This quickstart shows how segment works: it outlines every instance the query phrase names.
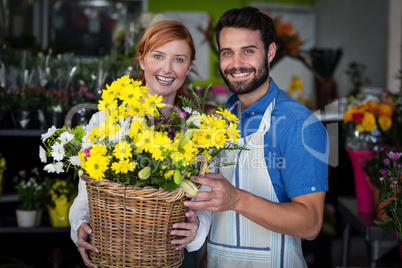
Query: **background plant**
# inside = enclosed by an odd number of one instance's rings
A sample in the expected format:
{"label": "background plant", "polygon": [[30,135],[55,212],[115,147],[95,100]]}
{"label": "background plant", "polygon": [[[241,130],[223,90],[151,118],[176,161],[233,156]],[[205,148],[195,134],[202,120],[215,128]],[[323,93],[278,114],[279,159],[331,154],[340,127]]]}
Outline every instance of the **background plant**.
{"label": "background plant", "polygon": [[41,181],[37,167],[31,170],[31,176],[27,177],[26,171],[24,170],[19,171],[19,175],[12,179],[17,183],[16,188],[18,195],[19,199],[19,203],[18,207],[22,210],[32,210],[41,209],[45,207],[46,201],[46,197],[47,193],[46,190],[45,183]]}
{"label": "background plant", "polygon": [[383,162],[384,168],[380,170],[382,176],[378,178],[381,183],[380,194],[379,199],[376,204],[377,205],[381,202],[385,202],[385,206],[382,208],[382,212],[388,216],[382,221],[375,221],[375,223],[380,225],[384,230],[386,235],[391,234],[397,230],[400,241],[402,243],[402,161],[402,152],[394,152],[390,151],[387,155]]}

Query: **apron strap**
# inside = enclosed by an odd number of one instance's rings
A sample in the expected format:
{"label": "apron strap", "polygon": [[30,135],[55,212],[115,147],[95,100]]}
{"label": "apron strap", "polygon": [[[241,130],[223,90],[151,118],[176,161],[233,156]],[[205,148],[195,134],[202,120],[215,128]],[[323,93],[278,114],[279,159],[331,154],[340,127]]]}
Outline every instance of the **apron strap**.
{"label": "apron strap", "polygon": [[275,98],[270,104],[266,110],[261,121],[258,131],[260,132],[264,132],[264,133],[268,131],[269,129],[271,118],[271,113],[273,110],[275,106]]}

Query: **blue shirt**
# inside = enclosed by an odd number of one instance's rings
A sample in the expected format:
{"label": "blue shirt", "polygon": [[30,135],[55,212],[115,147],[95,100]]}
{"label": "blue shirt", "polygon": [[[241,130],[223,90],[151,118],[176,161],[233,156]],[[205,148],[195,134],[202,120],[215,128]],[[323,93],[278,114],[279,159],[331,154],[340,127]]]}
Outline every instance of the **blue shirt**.
{"label": "blue shirt", "polygon": [[[285,92],[277,87],[277,86],[271,77],[268,92],[259,100],[241,113],[239,120],[238,128],[241,133],[241,137],[245,137],[257,131],[265,111],[271,102],[275,99],[275,105],[271,117],[270,129],[264,136],[265,143],[264,154],[265,162],[273,185],[278,198],[280,202],[289,202],[291,197],[307,194],[315,192],[328,190],[328,166],[329,146],[327,132],[322,123],[303,105],[296,101]],[[238,99],[237,95],[233,94],[226,104],[227,108],[231,107]],[[238,116],[238,106],[231,112]]]}

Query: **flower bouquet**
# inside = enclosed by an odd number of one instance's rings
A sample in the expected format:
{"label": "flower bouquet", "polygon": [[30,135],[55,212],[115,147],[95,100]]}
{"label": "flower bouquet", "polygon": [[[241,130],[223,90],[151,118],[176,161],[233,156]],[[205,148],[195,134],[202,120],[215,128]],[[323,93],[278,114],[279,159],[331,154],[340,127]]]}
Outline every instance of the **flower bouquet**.
{"label": "flower bouquet", "polygon": [[189,178],[194,175],[203,175],[214,162],[217,166],[234,164],[217,161],[224,150],[247,149],[234,143],[238,140],[237,118],[227,110],[219,109],[215,114],[207,115],[203,113],[204,103],[194,91],[194,101],[181,97],[182,107],[172,109],[168,117],[160,110],[165,107],[160,96],[148,94],[147,88],[125,75],[107,86],[98,105],[99,111],[87,127],[52,129],[42,136],[46,149],[40,148],[41,161],[46,162],[49,156],[54,160],[45,166],[46,171],[60,173],[73,166],[86,183],[92,228],[91,243],[99,248],[100,254],[91,255],[93,263],[107,266],[111,265],[125,267],[179,267],[183,258],[183,251],[176,251],[174,246],[169,243],[175,237],[169,234],[173,224],[185,220],[184,214],[187,209],[183,204],[186,192],[194,195],[199,188]]}
{"label": "flower bouquet", "polygon": [[358,209],[362,213],[369,213],[374,212],[375,206],[372,191],[364,173],[361,162],[363,157],[373,157],[373,149],[377,149],[381,142],[381,139],[390,128],[392,124],[392,118],[393,110],[391,106],[387,104],[379,102],[373,99],[364,101],[352,98],[350,99],[351,107],[345,113],[343,118],[346,131],[346,150],[349,155],[354,171],[355,187]]}

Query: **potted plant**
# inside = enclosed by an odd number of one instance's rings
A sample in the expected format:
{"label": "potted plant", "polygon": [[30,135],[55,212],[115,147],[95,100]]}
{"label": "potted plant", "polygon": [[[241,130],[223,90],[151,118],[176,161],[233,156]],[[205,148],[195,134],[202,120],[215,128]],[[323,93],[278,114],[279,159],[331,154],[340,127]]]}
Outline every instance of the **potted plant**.
{"label": "potted plant", "polygon": [[45,118],[46,122],[49,127],[54,125],[59,128],[63,126],[65,114],[67,110],[69,104],[68,89],[61,89],[51,88],[49,89],[43,89],[43,103]]}
{"label": "potted plant", "polygon": [[12,87],[7,90],[7,94],[6,98],[10,106],[11,112],[12,117],[15,128],[20,129],[32,129],[37,128],[37,120],[38,122],[37,112],[40,107],[41,99],[41,92],[40,87],[17,86],[19,87]]}
{"label": "potted plant", "polygon": [[54,227],[70,227],[68,216],[69,210],[77,194],[77,188],[75,184],[72,180],[72,176],[67,176],[69,177],[63,179],[59,178],[46,178],[47,206],[48,210],[51,224]]}
{"label": "potted plant", "polygon": [[[14,177],[14,181],[18,184],[16,184],[16,188],[18,195],[19,202],[18,207],[16,211],[17,221],[19,227],[32,227],[39,224],[37,220],[39,215],[38,211],[43,207],[44,202],[46,193],[44,183],[42,183],[38,177],[30,176],[32,177],[27,178],[25,170],[19,171],[19,176]],[[33,172],[36,174],[37,170],[33,169]]]}

